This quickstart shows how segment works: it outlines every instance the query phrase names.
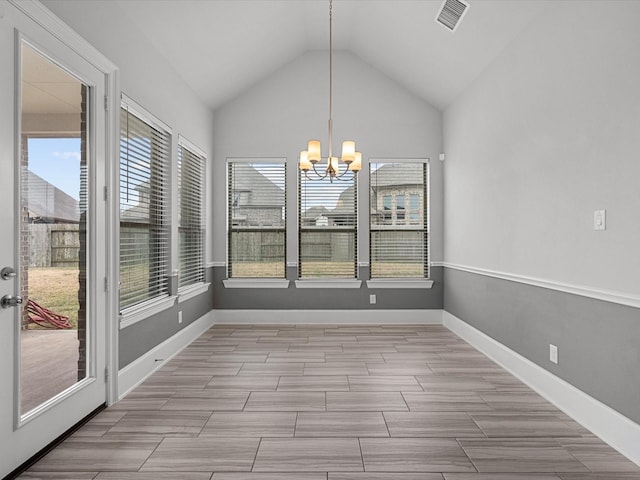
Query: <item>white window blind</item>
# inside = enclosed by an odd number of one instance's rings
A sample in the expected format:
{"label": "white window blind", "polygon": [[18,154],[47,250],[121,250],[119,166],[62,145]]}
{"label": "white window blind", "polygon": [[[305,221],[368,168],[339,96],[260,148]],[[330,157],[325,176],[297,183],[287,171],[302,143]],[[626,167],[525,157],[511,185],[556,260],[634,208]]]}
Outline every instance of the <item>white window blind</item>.
{"label": "white window blind", "polygon": [[178,284],[179,288],[204,282],[204,232],[203,211],[204,189],[204,177],[206,157],[180,139],[178,147],[178,210],[179,214],[178,223],[179,248],[178,261]]}
{"label": "white window blind", "polygon": [[167,272],[169,260],[169,203],[168,176],[170,153],[171,135],[169,131],[135,112],[127,104],[123,104],[121,111],[120,166],[120,310],[154,299],[168,295],[168,285]]}
{"label": "white window blind", "polygon": [[370,266],[371,278],[428,278],[428,162],[423,160],[408,162],[370,162]]}
{"label": "white window blind", "polygon": [[322,180],[311,180],[305,177],[304,173],[300,171],[299,192],[299,278],[357,278],[357,184],[356,177],[350,170],[342,177],[331,182],[326,178]]}
{"label": "white window blind", "polygon": [[228,278],[286,278],[286,189],[285,185],[286,167],[284,160],[266,159],[262,161],[258,160],[230,159],[228,165]]}

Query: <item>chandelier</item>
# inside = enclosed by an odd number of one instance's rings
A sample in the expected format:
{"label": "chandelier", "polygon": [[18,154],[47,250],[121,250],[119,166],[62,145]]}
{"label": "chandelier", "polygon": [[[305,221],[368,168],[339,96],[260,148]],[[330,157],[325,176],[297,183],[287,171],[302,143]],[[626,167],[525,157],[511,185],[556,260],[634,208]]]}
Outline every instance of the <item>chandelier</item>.
{"label": "chandelier", "polygon": [[[328,177],[331,182],[335,179],[339,180],[349,171],[356,173],[361,170],[361,152],[355,151],[355,142],[348,140],[343,142],[341,161],[347,165],[341,173],[338,157],[333,156],[332,145],[333,128],[332,111],[332,98],[333,90],[332,75],[333,71],[332,52],[332,0],[329,0],[329,109],[328,132],[328,157],[322,157],[321,152],[321,145],[319,140],[309,140],[307,150],[301,151],[299,159],[299,169],[303,172],[308,180],[322,180]],[[327,159],[327,167],[323,174],[316,169],[316,165],[325,158]],[[308,176],[311,169],[315,175],[314,177]]]}

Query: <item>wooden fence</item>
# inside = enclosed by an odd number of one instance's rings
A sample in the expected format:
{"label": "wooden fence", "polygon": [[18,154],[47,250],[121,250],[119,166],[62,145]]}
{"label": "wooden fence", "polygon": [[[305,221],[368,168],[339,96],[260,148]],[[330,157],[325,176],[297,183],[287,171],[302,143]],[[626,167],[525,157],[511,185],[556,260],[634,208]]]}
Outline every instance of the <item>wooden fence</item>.
{"label": "wooden fence", "polygon": [[29,224],[29,267],[73,267],[78,265],[80,245],[79,230],[78,224]]}

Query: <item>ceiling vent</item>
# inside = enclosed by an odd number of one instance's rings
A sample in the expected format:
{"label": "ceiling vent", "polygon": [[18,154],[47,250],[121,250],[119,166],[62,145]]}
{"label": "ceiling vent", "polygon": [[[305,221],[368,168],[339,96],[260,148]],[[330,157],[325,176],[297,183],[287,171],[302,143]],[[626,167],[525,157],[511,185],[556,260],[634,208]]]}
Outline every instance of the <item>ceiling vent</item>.
{"label": "ceiling vent", "polygon": [[468,3],[462,0],[445,0],[435,20],[438,23],[442,25],[454,33],[468,9],[469,5]]}

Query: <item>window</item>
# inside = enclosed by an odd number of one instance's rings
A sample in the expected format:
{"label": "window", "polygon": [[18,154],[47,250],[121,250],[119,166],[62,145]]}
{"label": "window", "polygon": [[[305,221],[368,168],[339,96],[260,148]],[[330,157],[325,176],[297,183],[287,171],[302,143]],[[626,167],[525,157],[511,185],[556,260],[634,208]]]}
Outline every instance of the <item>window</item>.
{"label": "window", "polygon": [[420,198],[421,198],[419,194],[409,194],[409,203],[408,218],[411,223],[419,223],[421,216],[421,202]]}
{"label": "window", "polygon": [[304,172],[300,172],[299,196],[299,279],[316,278],[357,278],[357,183],[355,175],[349,171],[342,177],[331,182],[327,179],[319,181],[306,179]]}
{"label": "window", "polygon": [[374,162],[370,163],[370,264],[371,278],[428,278],[428,162],[423,160],[419,161]]}
{"label": "window", "polygon": [[405,221],[405,203],[406,195],[403,191],[400,195],[396,195],[395,199],[396,201],[396,223],[399,224]]}
{"label": "window", "polygon": [[229,159],[228,167],[228,278],[286,278],[286,233],[285,220],[286,208],[285,173],[286,169],[284,159]]}
{"label": "window", "polygon": [[169,197],[168,178],[171,138],[170,129],[128,100],[123,100],[121,113],[120,164],[120,310],[169,295],[167,273],[169,258]]}
{"label": "window", "polygon": [[204,188],[204,177],[206,156],[195,147],[188,144],[184,139],[180,138],[178,148],[178,161],[177,166],[178,172],[178,235],[179,239],[178,258],[178,289],[204,282],[204,235],[203,212]]}

